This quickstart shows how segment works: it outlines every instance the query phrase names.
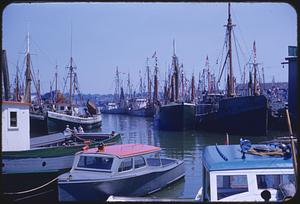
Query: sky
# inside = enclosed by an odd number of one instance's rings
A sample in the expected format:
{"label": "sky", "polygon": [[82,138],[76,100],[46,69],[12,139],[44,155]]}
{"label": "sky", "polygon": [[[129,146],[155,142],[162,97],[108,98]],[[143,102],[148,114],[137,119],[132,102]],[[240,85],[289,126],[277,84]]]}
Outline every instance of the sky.
{"label": "sky", "polygon": [[[227,22],[227,3],[221,3],[30,3],[15,3],[7,6],[3,12],[3,23],[2,44],[7,53],[7,57],[11,84],[16,74],[16,67],[19,66],[23,76],[25,71],[24,58],[27,43],[26,38],[28,31],[30,35],[30,49],[34,73],[39,72],[42,93],[48,92],[50,88],[50,81],[54,80],[55,67],[58,66],[59,82],[59,89],[63,89],[71,53],[76,65],[80,91],[86,94],[104,94],[113,93],[115,89],[115,72],[117,65],[124,83],[129,72],[133,84],[133,88],[138,91],[139,84],[139,69],[144,77],[146,58],[149,57],[149,65],[153,71],[154,64],[153,53],[158,57],[159,79],[164,80],[166,72],[171,63],[173,52],[173,39],[176,43],[176,54],[184,67],[184,71],[189,79],[194,72],[197,81],[199,73],[205,66],[205,60],[208,55],[211,70],[218,76],[221,68],[220,57],[222,53],[226,29],[224,26]],[[293,7],[285,3],[231,3],[232,20],[235,25],[234,30],[233,52],[237,50],[238,56],[233,54],[235,76],[240,83],[242,71],[252,52],[252,43],[256,41],[257,62],[264,68],[265,82],[271,82],[274,76],[275,82],[284,82],[288,80],[288,69],[281,64],[288,55],[288,46],[297,46],[297,15]],[[160,81],[160,88],[164,83]]]}

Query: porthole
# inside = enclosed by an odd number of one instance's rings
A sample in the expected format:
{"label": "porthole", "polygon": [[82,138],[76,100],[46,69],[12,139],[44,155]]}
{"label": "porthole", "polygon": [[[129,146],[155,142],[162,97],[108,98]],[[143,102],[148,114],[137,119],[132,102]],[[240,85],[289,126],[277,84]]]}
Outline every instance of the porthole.
{"label": "porthole", "polygon": [[42,164],[43,167],[46,166],[46,162],[44,161]]}

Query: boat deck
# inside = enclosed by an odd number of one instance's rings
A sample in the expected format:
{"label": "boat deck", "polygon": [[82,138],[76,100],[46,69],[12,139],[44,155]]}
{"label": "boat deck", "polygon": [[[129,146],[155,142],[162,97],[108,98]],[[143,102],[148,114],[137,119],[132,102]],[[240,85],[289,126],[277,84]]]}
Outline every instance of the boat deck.
{"label": "boat deck", "polygon": [[36,137],[30,138],[30,148],[41,147],[41,146],[50,145],[56,143],[65,141],[66,137],[63,133],[54,133],[56,134],[52,134]]}

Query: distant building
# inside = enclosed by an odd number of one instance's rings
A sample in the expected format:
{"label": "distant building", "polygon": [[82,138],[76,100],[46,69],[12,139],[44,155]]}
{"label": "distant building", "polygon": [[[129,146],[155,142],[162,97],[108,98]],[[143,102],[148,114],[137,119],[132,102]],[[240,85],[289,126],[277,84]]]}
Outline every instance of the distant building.
{"label": "distant building", "polygon": [[30,103],[24,103],[12,101],[1,101],[2,109],[2,151],[13,151],[30,150],[30,132],[29,109]]}

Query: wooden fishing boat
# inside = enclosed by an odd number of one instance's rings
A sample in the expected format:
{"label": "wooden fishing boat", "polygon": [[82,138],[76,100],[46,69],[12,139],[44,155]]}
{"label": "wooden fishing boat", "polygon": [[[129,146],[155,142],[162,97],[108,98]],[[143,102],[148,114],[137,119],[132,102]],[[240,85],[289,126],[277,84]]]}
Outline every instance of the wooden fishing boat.
{"label": "wooden fishing boat", "polygon": [[[256,61],[256,50],[255,41],[253,44],[253,52],[254,58],[253,63],[254,75],[253,73],[254,82],[252,85],[252,74],[250,74],[249,85],[249,96],[238,96],[235,92],[235,85],[233,71],[233,66],[231,41],[233,25],[232,23],[230,7],[230,2],[228,5],[228,21],[226,27],[226,44],[228,44],[227,53],[221,73],[218,81],[220,81],[223,72],[226,64],[228,66],[227,77],[226,75],[227,83],[227,92],[225,96],[219,100],[211,102],[205,99],[198,104],[199,108],[196,109],[200,112],[196,112],[197,117],[196,126],[200,129],[205,129],[207,130],[232,134],[267,135],[268,119],[268,106],[267,99],[264,95],[260,95],[258,88],[258,83],[257,68],[258,64]],[[216,108],[212,110],[211,109],[207,110],[203,109],[202,106],[210,106],[216,106]]]}
{"label": "wooden fishing boat", "polygon": [[105,201],[110,195],[123,196],[143,196],[157,191],[169,184],[179,179],[184,176],[184,162],[176,159],[154,157],[161,149],[158,147],[140,144],[122,144],[124,145],[102,146],[77,153],[75,157],[72,169],[68,172],[58,177],[58,189],[59,201]]}

